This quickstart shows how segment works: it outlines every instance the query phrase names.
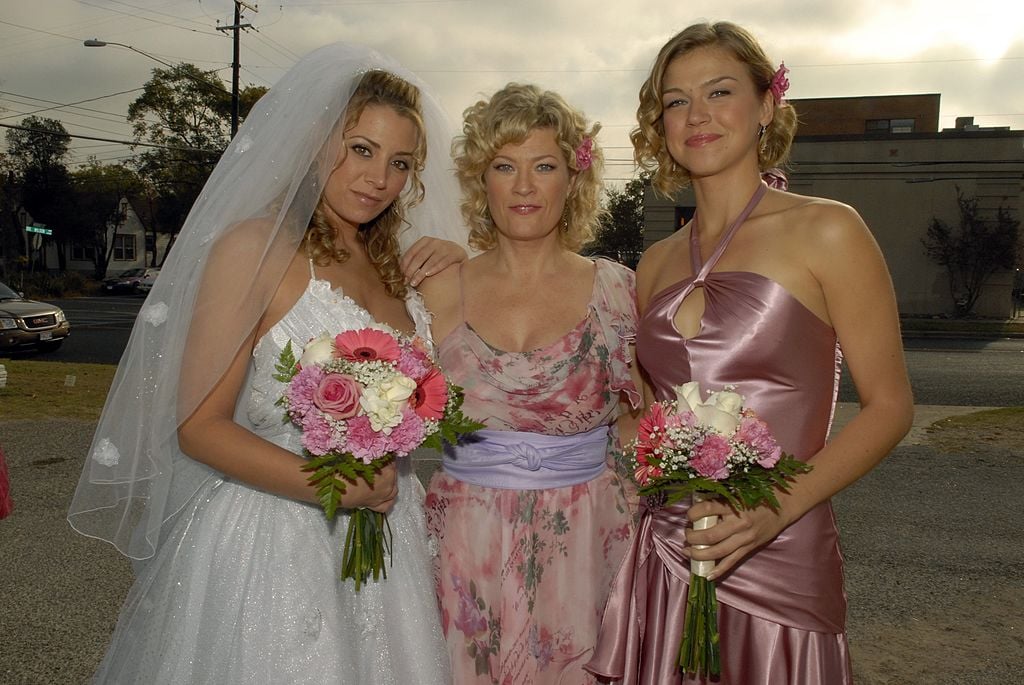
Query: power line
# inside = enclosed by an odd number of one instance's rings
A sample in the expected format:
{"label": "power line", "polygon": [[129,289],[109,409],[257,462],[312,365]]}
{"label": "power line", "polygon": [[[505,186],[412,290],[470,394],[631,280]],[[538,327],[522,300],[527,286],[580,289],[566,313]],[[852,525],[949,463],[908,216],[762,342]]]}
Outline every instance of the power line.
{"label": "power line", "polygon": [[[161,25],[168,26],[189,32],[220,37],[222,37],[218,34],[198,29],[182,26],[168,22],[161,21],[147,17],[102,6],[93,4],[85,0],[79,0],[79,3],[105,11],[128,16],[141,20],[150,22]],[[176,17],[180,19],[184,18]]]}
{"label": "power line", "polygon": [[50,135],[89,140],[121,144],[134,147],[134,146],[157,148],[185,152],[199,152],[220,155],[224,150],[212,150],[188,147],[183,147],[169,146],[151,143],[147,143],[112,139],[66,133],[62,133],[40,129],[9,124],[0,123],[0,127]]}

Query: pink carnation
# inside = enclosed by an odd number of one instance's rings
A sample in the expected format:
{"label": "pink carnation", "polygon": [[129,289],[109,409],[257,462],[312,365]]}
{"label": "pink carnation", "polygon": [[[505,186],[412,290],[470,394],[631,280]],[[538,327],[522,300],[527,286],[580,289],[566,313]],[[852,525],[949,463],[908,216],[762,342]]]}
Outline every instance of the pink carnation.
{"label": "pink carnation", "polygon": [[715,480],[722,480],[729,476],[727,461],[732,449],[727,439],[719,434],[711,433],[695,446],[694,453],[689,462],[690,466],[701,476]]}
{"label": "pink carnation", "polygon": [[353,456],[367,464],[388,454],[391,446],[391,437],[381,432],[374,431],[370,423],[369,418],[364,415],[360,415],[347,420],[347,449]]}
{"label": "pink carnation", "polygon": [[403,345],[401,351],[397,366],[398,371],[410,378],[417,381],[427,375],[434,367],[433,363],[427,353],[418,346],[412,345]]}
{"label": "pink carnation", "polygon": [[292,416],[300,419],[310,412],[313,405],[313,398],[325,374],[324,370],[320,366],[310,365],[301,369],[290,381],[285,393],[287,399],[289,412]]}
{"label": "pink carnation", "polygon": [[736,438],[750,446],[758,455],[758,464],[765,468],[772,468],[781,458],[782,451],[766,423],[757,417],[745,416],[741,421],[736,434]]}
{"label": "pink carnation", "polygon": [[318,412],[314,411],[308,413],[303,417],[301,425],[302,429],[301,441],[304,448],[313,455],[321,456],[338,447],[333,428],[328,424]]}
{"label": "pink carnation", "polygon": [[407,454],[421,445],[426,437],[425,426],[422,418],[410,409],[404,409],[403,414],[403,421],[392,430],[390,437],[393,451],[399,454]]}

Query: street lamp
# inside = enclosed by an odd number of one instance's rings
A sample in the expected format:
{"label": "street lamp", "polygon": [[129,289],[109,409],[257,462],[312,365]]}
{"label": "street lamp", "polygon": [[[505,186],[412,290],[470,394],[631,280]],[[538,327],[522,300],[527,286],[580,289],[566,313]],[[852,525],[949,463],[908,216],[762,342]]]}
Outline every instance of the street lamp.
{"label": "street lamp", "polygon": [[173,69],[175,66],[148,53],[138,49],[130,45],[111,41],[103,41],[96,38],[84,40],[83,43],[84,47],[104,47],[110,45],[122,47],[133,51],[156,61],[168,67]]}

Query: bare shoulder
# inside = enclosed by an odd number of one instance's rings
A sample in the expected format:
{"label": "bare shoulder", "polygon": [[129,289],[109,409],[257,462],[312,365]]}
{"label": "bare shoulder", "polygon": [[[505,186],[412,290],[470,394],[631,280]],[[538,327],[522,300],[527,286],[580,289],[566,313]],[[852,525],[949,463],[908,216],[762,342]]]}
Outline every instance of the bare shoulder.
{"label": "bare shoulder", "polygon": [[837,278],[847,278],[853,273],[876,267],[884,262],[881,251],[870,230],[858,212],[852,207],[844,203],[824,198],[790,195],[792,205],[783,210],[786,235],[786,247],[794,254],[802,255],[805,264],[821,283]]}
{"label": "bare shoulder", "polygon": [[808,240],[812,243],[827,247],[831,244],[837,246],[847,240],[870,235],[867,227],[860,215],[853,207],[841,202],[825,198],[797,195],[789,193],[780,193],[783,197],[780,207],[782,216],[787,226],[792,228],[801,240]]}

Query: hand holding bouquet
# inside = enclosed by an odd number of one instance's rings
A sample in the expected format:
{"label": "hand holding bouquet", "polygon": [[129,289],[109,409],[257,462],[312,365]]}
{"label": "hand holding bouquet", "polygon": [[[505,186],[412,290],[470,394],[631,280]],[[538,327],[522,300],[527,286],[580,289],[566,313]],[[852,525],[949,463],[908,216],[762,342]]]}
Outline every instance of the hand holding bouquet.
{"label": "hand holding bouquet", "polygon": [[[690,382],[676,388],[677,399],[653,404],[640,423],[637,438],[629,446],[639,494],[659,503],[674,504],[691,495],[694,503],[710,497],[722,497],[737,509],[751,509],[764,504],[776,510],[780,506],[774,490],[786,491],[791,478],[812,468],[808,465],[783,453],[767,425],[751,410],[743,406],[743,397],[727,388],[711,394],[702,401],[699,383]],[[684,671],[704,676],[720,674],[720,657],[715,585],[706,577],[714,567],[714,561],[691,561],[691,575],[679,664]],[[705,529],[717,524],[717,517],[706,517],[694,522],[694,529]]]}
{"label": "hand holding bouquet", "polygon": [[[297,361],[289,341],[279,356],[275,378],[288,386],[278,403],[285,407],[287,419],[302,429],[302,444],[309,461],[302,469],[311,472],[309,479],[329,520],[333,519],[349,484],[361,479],[372,485],[374,476],[396,457],[404,457],[420,446],[442,449],[442,441],[453,443],[462,435],[484,427],[462,415],[462,390],[448,381],[432,359],[422,339],[405,337],[381,328],[363,328],[333,336],[325,334],[308,342]],[[386,514],[359,507],[351,512],[343,553],[341,578],[354,578],[356,590],[372,575],[375,581],[386,574],[383,557],[390,552],[390,534]]]}

